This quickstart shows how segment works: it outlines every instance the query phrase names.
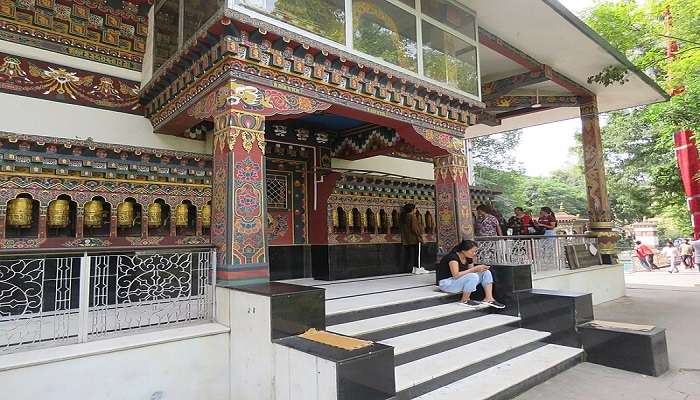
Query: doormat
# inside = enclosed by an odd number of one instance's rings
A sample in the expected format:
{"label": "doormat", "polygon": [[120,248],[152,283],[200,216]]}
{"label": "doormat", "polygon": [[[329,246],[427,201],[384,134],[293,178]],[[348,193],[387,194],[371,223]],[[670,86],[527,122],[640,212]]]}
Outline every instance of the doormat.
{"label": "doormat", "polygon": [[334,347],[350,351],[359,349],[373,345],[372,341],[363,340],[350,337],[343,336],[325,331],[319,331],[313,328],[311,328],[299,336],[308,340]]}
{"label": "doormat", "polygon": [[610,328],[623,329],[635,331],[648,332],[654,329],[656,326],[647,325],[643,325],[624,323],[608,321],[594,320],[589,324],[601,328]]}

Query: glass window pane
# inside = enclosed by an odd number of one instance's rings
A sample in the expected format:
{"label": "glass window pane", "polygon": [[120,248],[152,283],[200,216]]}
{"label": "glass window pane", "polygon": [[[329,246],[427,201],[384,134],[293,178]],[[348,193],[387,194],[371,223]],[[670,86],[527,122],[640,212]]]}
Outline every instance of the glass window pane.
{"label": "glass window pane", "polygon": [[177,52],[178,48],[179,10],[179,0],[166,0],[162,7],[155,13],[155,23],[154,28],[155,32],[154,43],[154,71],[158,68]]}
{"label": "glass window pane", "polygon": [[353,0],[353,38],[354,48],[370,55],[381,58],[386,61],[417,73],[416,19],[414,15],[404,10],[383,0]]}
{"label": "glass window pane", "polygon": [[430,0],[421,2],[422,12],[436,20],[462,33],[471,39],[475,39],[475,17],[465,10],[453,4],[446,0]]}
{"label": "glass window pane", "polygon": [[183,23],[184,27],[183,40],[186,41],[190,39],[203,25],[211,17],[216,13],[220,7],[222,1],[218,0],[186,0],[184,4],[184,19]]}
{"label": "glass window pane", "polygon": [[398,0],[405,4],[411,7],[415,8],[415,0]]}
{"label": "glass window pane", "polygon": [[345,43],[345,15],[344,0],[242,0],[242,3],[264,13],[268,14],[288,23],[339,43]]}
{"label": "glass window pane", "polygon": [[453,87],[474,95],[478,96],[477,51],[474,46],[424,21],[422,25],[423,41],[424,75],[437,81],[444,82]]}

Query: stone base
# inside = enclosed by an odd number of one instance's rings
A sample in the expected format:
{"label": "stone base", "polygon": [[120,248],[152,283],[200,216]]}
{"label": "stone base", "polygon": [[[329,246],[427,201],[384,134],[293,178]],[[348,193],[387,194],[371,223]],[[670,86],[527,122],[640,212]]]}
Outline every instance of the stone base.
{"label": "stone base", "polygon": [[606,327],[597,326],[587,322],[579,327],[584,348],[587,354],[587,361],[611,367],[652,376],[659,376],[669,370],[669,363],[665,329],[656,327],[650,331],[642,331],[630,329]]}

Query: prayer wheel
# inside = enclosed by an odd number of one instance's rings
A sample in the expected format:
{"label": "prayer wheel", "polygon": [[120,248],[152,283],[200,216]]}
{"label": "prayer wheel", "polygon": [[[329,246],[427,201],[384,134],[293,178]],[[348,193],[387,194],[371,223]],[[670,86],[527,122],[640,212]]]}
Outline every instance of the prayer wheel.
{"label": "prayer wheel", "polygon": [[162,207],[160,203],[151,203],[148,208],[148,226],[151,228],[159,228],[162,224]]}
{"label": "prayer wheel", "polygon": [[382,214],[381,212],[377,212],[376,214],[375,212],[375,228],[377,231],[378,232],[382,230],[384,228],[382,224]]}
{"label": "prayer wheel", "polygon": [[33,203],[32,199],[24,198],[16,198],[8,202],[7,213],[7,222],[9,226],[17,228],[30,228],[32,224],[33,210]]}
{"label": "prayer wheel", "polygon": [[104,211],[102,202],[97,200],[93,200],[86,203],[84,207],[84,226],[91,228],[101,228],[103,221],[103,217]]}
{"label": "prayer wheel", "polygon": [[334,208],[332,211],[332,223],[334,228],[339,228],[339,219],[338,210]]}
{"label": "prayer wheel", "polygon": [[182,203],[177,205],[175,210],[176,220],[176,227],[187,227],[189,224],[189,208],[187,204]]}
{"label": "prayer wheel", "polygon": [[118,227],[123,228],[129,228],[133,227],[135,220],[135,210],[134,203],[130,201],[124,201],[118,205],[117,210],[117,223]]}
{"label": "prayer wheel", "polygon": [[62,199],[52,201],[49,205],[48,210],[48,217],[47,226],[50,228],[63,228],[67,227],[70,223],[70,205],[69,201]]}
{"label": "prayer wheel", "polygon": [[206,228],[210,228],[211,224],[211,206],[208,204],[203,206],[202,211],[202,226]]}

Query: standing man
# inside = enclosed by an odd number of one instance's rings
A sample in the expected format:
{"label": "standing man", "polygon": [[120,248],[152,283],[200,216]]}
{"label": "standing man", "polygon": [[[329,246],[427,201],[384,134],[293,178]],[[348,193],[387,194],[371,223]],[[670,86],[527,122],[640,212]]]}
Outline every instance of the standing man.
{"label": "standing man", "polygon": [[693,248],[690,244],[690,239],[685,239],[683,244],[680,245],[680,253],[682,262],[686,269],[694,269],[694,264],[692,256],[693,254]]}
{"label": "standing man", "polygon": [[670,268],[669,273],[674,273],[672,272],[680,273],[677,267],[676,260],[679,255],[678,249],[674,246],[673,242],[669,240],[666,247],[663,248],[662,252],[667,258],[670,264]]}
{"label": "standing man", "polygon": [[[636,241],[635,246],[635,251],[639,259],[642,266],[649,271],[656,269],[659,269],[659,267],[655,265],[653,260],[654,256],[653,250],[648,246],[640,241]],[[698,244],[700,247],[700,240]]]}
{"label": "standing man", "polygon": [[421,273],[429,272],[423,268],[419,268],[419,246],[423,242],[422,227],[415,204],[406,204],[403,208],[400,218],[400,227],[401,239],[403,247],[403,264],[404,272]]}

